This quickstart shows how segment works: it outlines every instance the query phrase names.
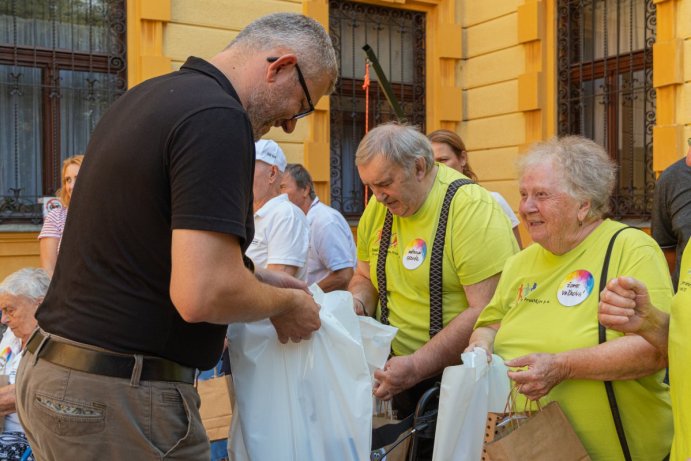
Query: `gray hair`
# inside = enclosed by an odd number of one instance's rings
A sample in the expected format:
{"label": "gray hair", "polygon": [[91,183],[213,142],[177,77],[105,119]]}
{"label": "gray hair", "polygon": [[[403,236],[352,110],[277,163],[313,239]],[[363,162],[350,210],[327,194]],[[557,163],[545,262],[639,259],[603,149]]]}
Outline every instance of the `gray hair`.
{"label": "gray hair", "polygon": [[288,164],[285,173],[290,175],[294,180],[296,184],[299,189],[304,189],[308,187],[310,190],[309,194],[312,201],[316,198],[316,194],[311,176],[305,167],[301,164]]}
{"label": "gray hair", "polygon": [[38,268],[25,268],[17,271],[6,277],[0,284],[0,295],[8,294],[14,296],[23,296],[34,299],[44,298],[51,280],[44,269]]}
{"label": "gray hair", "polygon": [[602,218],[610,209],[609,203],[616,179],[616,166],[602,146],[587,138],[573,136],[556,137],[533,145],[525,156],[521,157],[517,162],[519,177],[523,176],[525,172],[535,165],[550,161],[558,174],[560,174],[567,193],[577,200],[581,201],[590,200],[591,206],[588,217]]}
{"label": "gray hair", "polygon": [[414,170],[416,160],[421,157],[425,162],[426,172],[430,172],[434,165],[434,155],[431,143],[426,136],[413,126],[401,124],[394,121],[377,126],[366,134],[360,143],[356,152],[355,164],[359,166],[368,163],[374,156],[382,155],[388,160],[402,167],[409,172]]}
{"label": "gray hair", "polygon": [[326,94],[333,93],[338,75],[338,65],[334,48],[331,39],[323,26],[313,19],[300,14],[292,13],[276,13],[261,17],[248,25],[236,36],[226,48],[237,47],[252,52],[266,50],[278,47],[288,48],[297,55],[301,69],[307,79],[313,80],[324,75],[328,76],[332,82]]}

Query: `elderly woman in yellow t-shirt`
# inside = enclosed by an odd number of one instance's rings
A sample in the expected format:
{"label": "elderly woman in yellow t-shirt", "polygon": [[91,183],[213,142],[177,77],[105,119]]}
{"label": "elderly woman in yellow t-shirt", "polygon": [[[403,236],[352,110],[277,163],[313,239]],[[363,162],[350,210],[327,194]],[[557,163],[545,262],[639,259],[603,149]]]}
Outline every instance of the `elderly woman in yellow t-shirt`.
{"label": "elderly woman in yellow t-shirt", "polygon": [[[518,407],[522,407],[524,398],[531,400],[558,401],[594,461],[623,459],[624,444],[634,460],[662,460],[670,451],[672,424],[668,387],[663,383],[665,360],[662,354],[641,336],[607,331],[606,342],[599,344],[597,314],[600,282],[606,250],[615,233],[626,226],[604,218],[615,181],[615,167],[602,147],[582,137],[570,136],[537,144],[519,161],[520,215],[535,243],[508,260],[493,298],[479,317],[468,348],[481,347],[502,357],[513,371],[508,372],[519,392]],[[655,304],[667,312],[672,296],[672,287],[664,256],[654,240],[636,229],[626,229],[618,235],[613,246],[606,280],[624,273],[644,281]],[[626,440],[619,440],[603,381],[612,381]]]}

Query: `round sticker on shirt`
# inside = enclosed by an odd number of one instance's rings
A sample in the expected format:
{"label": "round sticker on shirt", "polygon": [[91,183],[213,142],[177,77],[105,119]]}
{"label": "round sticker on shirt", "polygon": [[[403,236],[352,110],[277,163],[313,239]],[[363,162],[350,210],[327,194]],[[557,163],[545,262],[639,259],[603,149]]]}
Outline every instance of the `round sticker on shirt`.
{"label": "round sticker on shirt", "polygon": [[558,300],[563,306],[570,307],[581,304],[592,293],[594,286],[594,278],[592,274],[585,270],[577,270],[567,275],[565,279],[558,288],[557,295]]}
{"label": "round sticker on shirt", "polygon": [[403,264],[406,269],[412,270],[418,268],[423,262],[426,256],[427,250],[425,241],[421,239],[414,239],[405,249],[403,253]]}

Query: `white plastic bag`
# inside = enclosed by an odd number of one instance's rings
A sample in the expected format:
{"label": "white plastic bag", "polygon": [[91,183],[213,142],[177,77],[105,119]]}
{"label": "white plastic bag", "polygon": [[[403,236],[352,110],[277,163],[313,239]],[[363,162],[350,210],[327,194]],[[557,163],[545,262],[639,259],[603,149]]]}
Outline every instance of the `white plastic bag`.
{"label": "white plastic bag", "polygon": [[461,354],[463,365],[448,367],[444,370],[442,379],[435,437],[433,461],[480,461],[482,453],[488,411],[500,413],[504,411],[510,387],[507,369],[502,358],[496,355],[492,355],[492,361],[488,365],[486,352],[480,348],[476,348],[471,352]]}
{"label": "white plastic bag", "polygon": [[233,324],[229,326],[230,356],[237,401],[230,432],[229,449],[231,461],[263,461],[267,460],[296,461],[357,461],[369,459],[371,443],[371,401],[372,383],[361,339],[358,320],[353,309],[352,297],[349,292],[339,291],[325,294],[319,290],[315,294],[315,299],[321,306],[321,328],[313,334],[312,339],[298,343],[281,344],[270,321],[266,320],[247,324]]}
{"label": "white plastic bag", "polygon": [[361,332],[362,342],[365,352],[366,359],[372,375],[376,369],[383,369],[391,353],[391,343],[399,328],[383,324],[370,317],[358,316],[360,330]]}

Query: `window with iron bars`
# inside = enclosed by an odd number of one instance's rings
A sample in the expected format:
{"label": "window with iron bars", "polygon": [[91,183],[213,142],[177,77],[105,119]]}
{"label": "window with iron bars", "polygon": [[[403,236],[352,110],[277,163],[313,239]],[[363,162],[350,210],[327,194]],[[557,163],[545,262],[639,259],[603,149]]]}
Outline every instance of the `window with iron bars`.
{"label": "window with iron bars", "polygon": [[329,32],[335,47],[341,74],[335,91],[330,98],[331,167],[330,171],[331,205],[351,220],[357,220],[364,210],[366,198],[364,189],[355,164],[355,153],[359,143],[365,134],[365,117],[369,117],[369,129],[385,122],[396,120],[396,116],[380,88],[374,71],[370,68],[371,79],[369,113],[366,109],[364,83],[366,55],[361,47],[368,43],[377,57],[409,124],[415,125],[425,133],[425,13],[371,5],[342,0],[331,0],[330,4]]}
{"label": "window with iron bars", "polygon": [[126,88],[126,8],[124,0],[8,0],[0,2],[0,222],[40,223],[42,219],[40,200],[45,196],[52,196],[61,184],[61,163],[64,158],[84,152],[91,133],[104,111]]}
{"label": "window with iron bars", "polygon": [[558,70],[559,134],[579,134],[592,139],[604,146],[618,166],[617,184],[611,199],[611,214],[618,219],[650,219],[655,178],[652,167],[652,131],[655,124],[655,91],[652,84],[652,49],[656,31],[655,8],[653,0],[558,0]]}

